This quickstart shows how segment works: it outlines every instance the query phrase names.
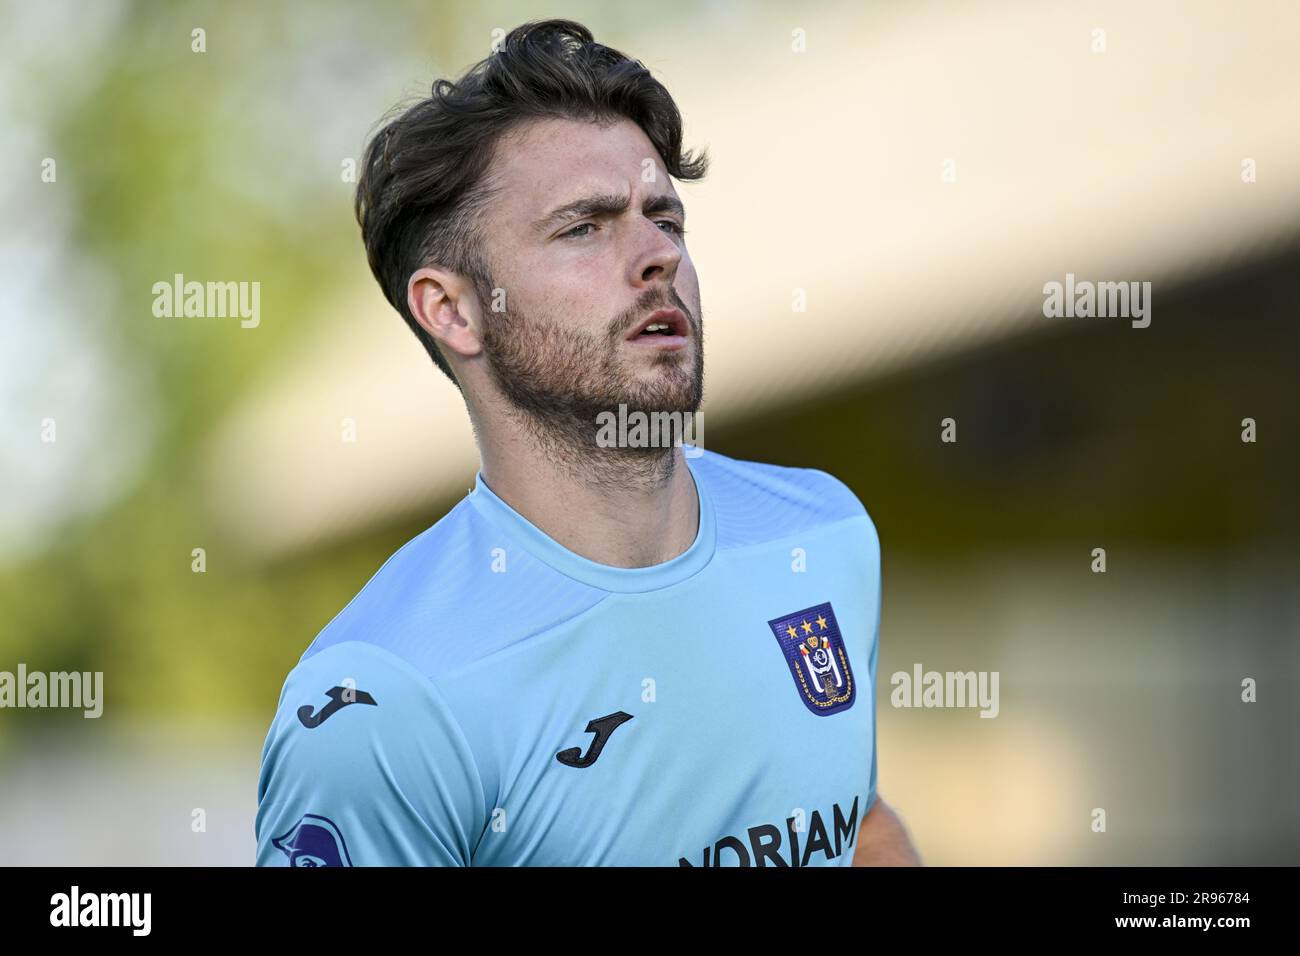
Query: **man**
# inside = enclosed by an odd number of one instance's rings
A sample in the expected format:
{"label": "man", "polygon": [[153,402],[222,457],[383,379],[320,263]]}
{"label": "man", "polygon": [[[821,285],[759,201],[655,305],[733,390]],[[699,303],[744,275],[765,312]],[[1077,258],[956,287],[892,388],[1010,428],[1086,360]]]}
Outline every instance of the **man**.
{"label": "man", "polygon": [[[315,640],[288,677],[264,748],[257,823],[259,865],[831,865],[919,863],[899,820],[877,796],[874,709],[880,603],[879,542],[867,512],[847,486],[823,472],[738,461],[680,442],[703,397],[702,323],[698,279],[683,237],[685,212],[670,179],[702,179],[708,161],[682,152],[681,116],[667,91],[637,62],[597,43],[579,23],[557,20],[521,25],[486,60],[391,121],[367,147],[356,210],[372,268],[387,297],[463,394],[482,458],[474,490],[435,525],[397,551]],[[675,444],[620,439],[605,424],[639,414],[673,415]]]}

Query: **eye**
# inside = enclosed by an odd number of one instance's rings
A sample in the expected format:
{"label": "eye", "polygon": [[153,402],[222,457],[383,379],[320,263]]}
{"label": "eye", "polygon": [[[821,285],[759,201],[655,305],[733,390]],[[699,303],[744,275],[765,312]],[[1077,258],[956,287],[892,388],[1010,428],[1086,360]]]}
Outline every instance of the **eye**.
{"label": "eye", "polygon": [[685,228],[674,220],[668,219],[670,220],[662,220],[658,223],[660,226],[667,225],[671,227],[670,231],[677,235],[679,238],[685,236],[686,232]]}
{"label": "eye", "polygon": [[589,228],[594,228],[595,224],[593,223],[582,223],[560,234],[560,238],[580,238],[588,234],[577,235],[576,231],[580,229]]}

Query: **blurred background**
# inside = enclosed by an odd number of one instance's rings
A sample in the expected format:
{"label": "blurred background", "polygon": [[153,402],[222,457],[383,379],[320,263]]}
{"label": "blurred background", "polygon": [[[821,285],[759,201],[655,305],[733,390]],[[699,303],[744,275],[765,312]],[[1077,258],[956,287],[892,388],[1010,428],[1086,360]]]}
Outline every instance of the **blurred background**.
{"label": "blurred background", "polygon": [[[352,212],[353,165],[381,115],[487,55],[494,40],[524,20],[568,16],[656,72],[684,112],[687,146],[710,151],[710,177],[684,186],[706,326],[705,446],[731,456],[826,469],[850,484],[882,537],[884,594],[877,693],[880,793],[901,812],[928,864],[1300,864],[1300,539],[1297,357],[1300,353],[1300,7],[1288,2],[990,2],[546,4],[491,2],[73,3],[0,3],[0,205],[0,671],[103,671],[105,712],[0,709],[0,864],[251,864],[259,753],[285,676],[316,634],[396,548],[440,518],[470,487],[478,462],[462,404],[371,279]],[[891,673],[923,669],[1000,672],[1000,715],[890,707]],[[1044,285],[1078,279],[1152,283],[1151,320],[1044,317]],[[260,282],[260,320],[155,316],[153,283],[186,280]],[[942,419],[956,421],[957,442],[940,441]],[[1106,833],[1092,832],[1093,808],[1106,809]],[[1241,701],[1243,679],[1257,681],[1257,702]],[[1106,549],[1107,572],[1093,573],[1093,549]]]}

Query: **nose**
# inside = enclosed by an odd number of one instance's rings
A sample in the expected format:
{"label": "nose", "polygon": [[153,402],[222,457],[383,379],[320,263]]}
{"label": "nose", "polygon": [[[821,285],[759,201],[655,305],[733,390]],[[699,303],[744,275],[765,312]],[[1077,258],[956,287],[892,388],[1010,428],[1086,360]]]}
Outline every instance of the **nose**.
{"label": "nose", "polygon": [[675,280],[677,271],[682,258],[682,251],[675,240],[654,222],[647,220],[645,226],[648,237],[638,252],[633,264],[633,284],[639,288],[647,288],[655,283],[671,288]]}

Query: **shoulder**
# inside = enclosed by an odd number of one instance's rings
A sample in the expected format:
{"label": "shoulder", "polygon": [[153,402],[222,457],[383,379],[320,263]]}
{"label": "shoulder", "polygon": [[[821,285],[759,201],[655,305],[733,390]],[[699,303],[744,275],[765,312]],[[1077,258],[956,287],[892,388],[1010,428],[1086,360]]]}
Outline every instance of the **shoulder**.
{"label": "shoulder", "polygon": [[[278,709],[286,715],[292,713],[307,726],[319,726],[320,716],[348,703],[370,703],[375,696],[441,703],[441,697],[434,682],[407,660],[372,641],[344,640],[327,644],[315,643],[311,653],[304,655],[285,678]],[[337,696],[342,703],[330,704]]]}
{"label": "shoulder", "polygon": [[832,474],[815,468],[785,466],[733,458],[699,448],[699,457],[690,460],[692,469],[701,478],[717,514],[720,546],[755,543],[854,519],[862,519],[875,536],[875,527],[865,506],[850,487]]}
{"label": "shoulder", "polygon": [[514,546],[465,497],[435,524],[396,550],[337,615],[320,632],[302,656],[300,664],[342,643],[371,645],[409,664],[416,672],[435,679],[591,607],[603,597],[603,593],[564,577]]}
{"label": "shoulder", "polygon": [[407,660],[372,642],[345,640],[322,647],[301,659],[290,671],[284,680],[272,727],[272,736],[282,736],[286,730],[298,734],[307,729],[312,739],[327,742],[354,732],[377,733],[386,729],[408,728],[431,717],[451,727],[457,723],[437,683]]}
{"label": "shoulder", "polygon": [[486,820],[485,792],[473,751],[461,726],[436,685],[402,659],[368,642],[344,641],[302,660],[289,674],[262,751],[256,823],[258,865],[304,865],[294,860],[305,854],[325,865],[465,865]]}

